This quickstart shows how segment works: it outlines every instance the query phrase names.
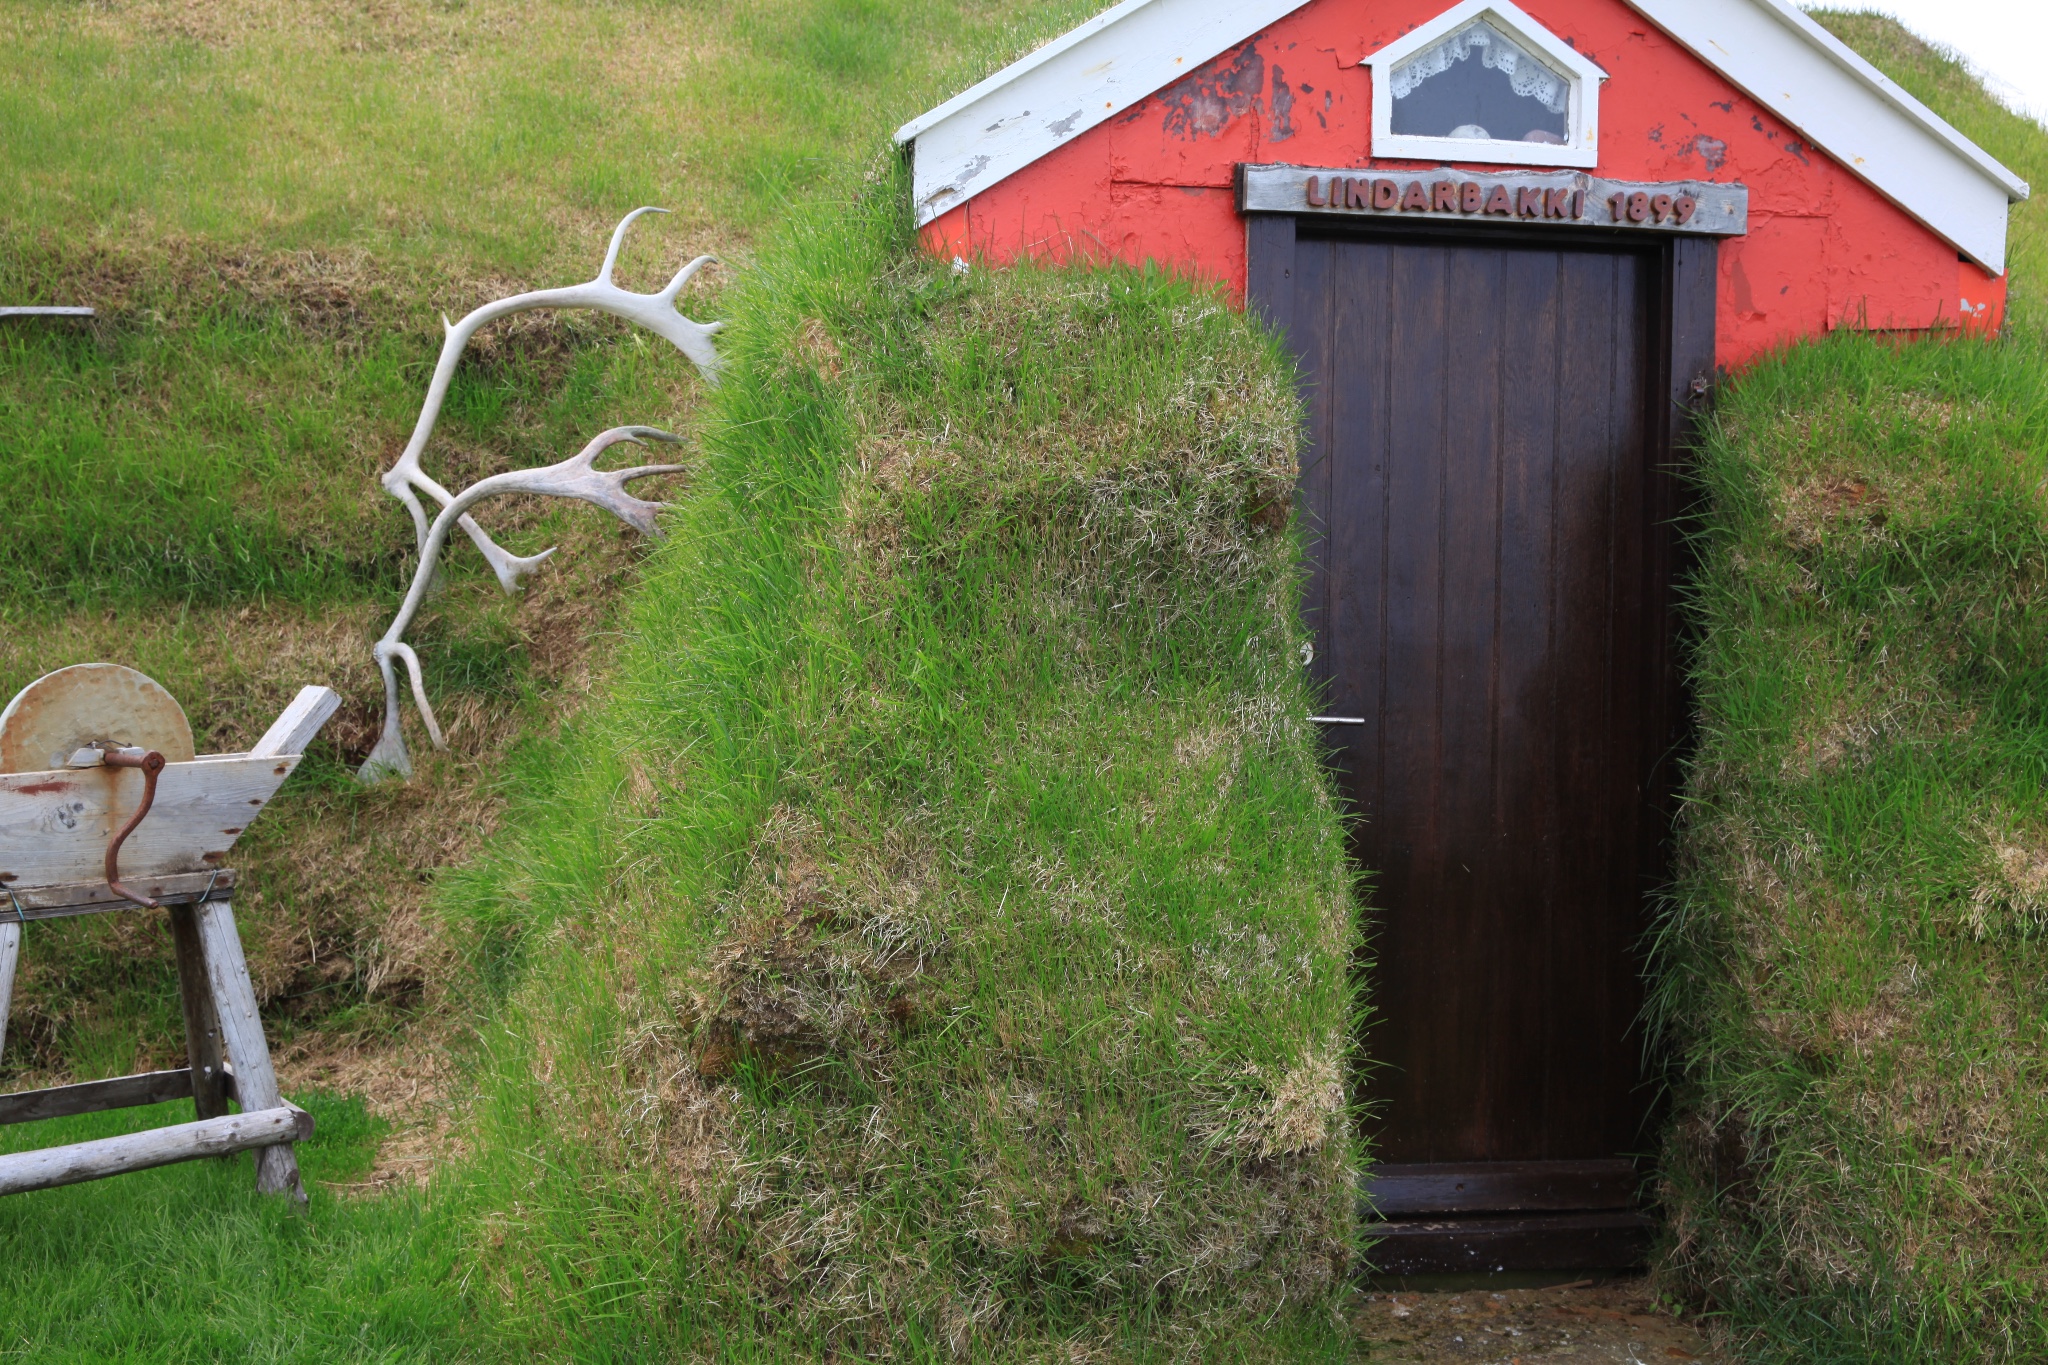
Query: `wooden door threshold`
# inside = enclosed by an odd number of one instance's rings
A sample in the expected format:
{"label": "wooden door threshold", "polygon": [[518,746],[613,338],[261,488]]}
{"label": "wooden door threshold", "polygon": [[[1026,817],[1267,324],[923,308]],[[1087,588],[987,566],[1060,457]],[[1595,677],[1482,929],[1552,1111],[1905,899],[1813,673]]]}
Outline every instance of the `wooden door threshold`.
{"label": "wooden door threshold", "polygon": [[1385,1165],[1368,1172],[1361,1209],[1362,1235],[1376,1241],[1364,1256],[1372,1274],[1384,1275],[1480,1274],[1519,1271],[1630,1269],[1645,1264],[1655,1223],[1639,1207],[1640,1179],[1631,1160],[1609,1160]]}

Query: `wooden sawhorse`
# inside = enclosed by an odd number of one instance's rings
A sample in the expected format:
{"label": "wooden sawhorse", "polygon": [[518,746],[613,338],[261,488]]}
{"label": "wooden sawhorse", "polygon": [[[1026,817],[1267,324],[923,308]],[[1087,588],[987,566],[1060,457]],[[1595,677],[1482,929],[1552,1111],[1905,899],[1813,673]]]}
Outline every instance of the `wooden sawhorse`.
{"label": "wooden sawhorse", "polygon": [[[307,687],[248,753],[194,756],[176,763],[138,748],[81,749],[70,766],[42,771],[0,771],[0,983],[0,1049],[25,928],[38,921],[109,912],[168,914],[181,992],[188,1064],[185,1068],[0,1095],[0,1125],[191,1098],[195,1121],[104,1139],[0,1156],[0,1195],[58,1186],[193,1159],[254,1149],[258,1190],[306,1200],[292,1144],[312,1136],[311,1115],[281,1098],[230,903],[236,875],[219,864],[234,841],[295,767],[309,741],[339,705],[338,695],[323,687]],[[103,863],[104,879],[82,880]]]}
{"label": "wooden sawhorse", "polygon": [[[311,1115],[281,1099],[229,900],[234,874],[228,871],[157,879],[140,888],[164,906],[170,919],[181,991],[188,1063],[187,1067],[0,1096],[0,1125],[191,1098],[196,1121],[112,1138],[0,1156],[0,1195],[68,1184],[204,1156],[255,1149],[257,1190],[305,1199],[291,1143],[312,1136]],[[135,908],[125,901],[110,900],[104,883],[44,888],[0,902],[0,1043],[4,1047],[5,1017],[24,928],[38,920]],[[229,1114],[229,1100],[239,1101],[242,1113]]]}

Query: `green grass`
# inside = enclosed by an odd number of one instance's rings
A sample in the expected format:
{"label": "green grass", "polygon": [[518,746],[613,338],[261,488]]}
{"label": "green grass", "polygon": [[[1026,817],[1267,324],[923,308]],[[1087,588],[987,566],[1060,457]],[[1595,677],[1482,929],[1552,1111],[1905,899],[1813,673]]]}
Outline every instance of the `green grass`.
{"label": "green grass", "polygon": [[[382,1130],[357,1100],[315,1094],[298,1097],[316,1120],[316,1136],[296,1149],[312,1190],[311,1207],[302,1213],[280,1200],[256,1195],[248,1156],[209,1160],[0,1200],[0,1246],[6,1247],[5,1312],[0,1314],[0,1360],[44,1362],[337,1361],[441,1361],[474,1358],[464,1336],[472,1316],[456,1290],[461,1272],[449,1218],[410,1191],[369,1199],[336,1197],[323,1182],[358,1180],[368,1167]],[[0,1129],[0,1153],[57,1141],[80,1141],[190,1119],[190,1105],[180,1103]]]}
{"label": "green grass", "polygon": [[[2019,274],[2006,338],[1902,345],[1845,334],[1783,353],[1729,385],[1698,460],[1705,505],[1696,532],[1694,685],[1701,718],[1676,884],[1660,935],[1652,1011],[1678,1050],[1678,1116],[1667,1147],[1668,1273],[1716,1307],[1747,1360],[1801,1361],[2037,1360],[2048,1354],[2041,1267],[2048,1258],[2048,996],[2042,985],[2048,947],[2048,518],[2048,344],[2038,274]],[[1881,20],[1820,16],[2023,175],[2048,171],[2048,131],[1996,108],[1958,67]],[[2014,217],[2016,270],[2043,263],[2042,209],[2030,204]]]}
{"label": "green grass", "polygon": [[[1272,342],[1209,293],[1152,273],[1025,270],[961,277],[915,253],[899,176],[888,174],[851,209],[800,215],[735,291],[730,372],[703,419],[706,464],[642,581],[609,702],[566,746],[491,853],[447,888],[511,984],[482,1087],[476,1255],[515,1330],[589,1359],[623,1347],[781,1360],[875,1351],[902,1358],[1028,1359],[1067,1339],[1137,1360],[1188,1348],[1248,1359],[1344,1347],[1323,1324],[1350,1254],[1354,1144],[1342,1086],[1353,1014],[1354,905],[1298,658],[1296,541],[1260,510],[1289,496],[1298,417],[1287,365]],[[1278,1313],[1288,1329],[1268,1340],[1254,1326]]]}

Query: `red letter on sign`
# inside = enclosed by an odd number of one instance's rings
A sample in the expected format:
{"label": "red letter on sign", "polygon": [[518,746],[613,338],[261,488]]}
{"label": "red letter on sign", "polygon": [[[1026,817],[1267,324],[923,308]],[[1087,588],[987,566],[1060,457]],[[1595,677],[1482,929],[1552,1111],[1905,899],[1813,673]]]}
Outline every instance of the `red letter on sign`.
{"label": "red letter on sign", "polygon": [[1486,198],[1484,212],[1488,214],[1498,214],[1512,217],[1514,212],[1513,204],[1506,187],[1502,185],[1495,185]]}
{"label": "red letter on sign", "polygon": [[1541,218],[1544,212],[1545,192],[1542,188],[1531,188],[1523,187],[1516,190],[1516,216]]}
{"label": "red letter on sign", "polygon": [[1457,212],[1459,189],[1456,182],[1440,181],[1433,184],[1432,210],[1440,212]]}
{"label": "red letter on sign", "polygon": [[1638,191],[1629,195],[1627,203],[1627,219],[1635,224],[1644,222],[1650,217],[1650,195],[1646,192]]}
{"label": "red letter on sign", "polygon": [[1305,190],[1307,205],[1313,207],[1322,207],[1326,205],[1326,201],[1321,192],[1319,177],[1313,175],[1307,178]]}
{"label": "red letter on sign", "polygon": [[1372,182],[1363,178],[1356,178],[1347,181],[1346,200],[1346,207],[1353,209],[1365,209],[1370,207],[1372,190]]}
{"label": "red letter on sign", "polygon": [[1427,212],[1430,208],[1430,200],[1427,192],[1421,181],[1415,181],[1410,184],[1403,198],[1401,205],[1402,211],[1422,211]]}
{"label": "red letter on sign", "polygon": [[1372,207],[1376,210],[1394,210],[1400,202],[1400,190],[1396,182],[1388,179],[1377,179],[1372,182]]}
{"label": "red letter on sign", "polygon": [[1566,187],[1548,191],[1545,215],[1548,218],[1569,218],[1572,191]]}
{"label": "red letter on sign", "polygon": [[1465,182],[1460,186],[1458,206],[1461,212],[1468,214],[1479,211],[1482,203],[1483,188],[1478,182]]}

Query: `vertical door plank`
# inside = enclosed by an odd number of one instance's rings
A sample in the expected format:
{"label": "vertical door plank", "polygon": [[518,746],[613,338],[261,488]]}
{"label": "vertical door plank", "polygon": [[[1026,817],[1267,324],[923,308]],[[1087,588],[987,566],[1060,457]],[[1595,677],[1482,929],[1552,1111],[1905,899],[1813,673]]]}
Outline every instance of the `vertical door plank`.
{"label": "vertical door plank", "polygon": [[[1556,526],[1562,342],[1560,260],[1553,252],[1518,252],[1500,297],[1502,389],[1512,404],[1503,426],[1501,456],[1502,504],[1499,544],[1501,589],[1497,647],[1500,665],[1496,720],[1500,756],[1492,796],[1492,825],[1509,883],[1501,895],[1516,907],[1509,950],[1497,958],[1491,985],[1505,1003],[1499,1026],[1503,1037],[1529,1039],[1546,1057],[1554,1047],[1550,945],[1558,938],[1557,905],[1567,888],[1558,811],[1559,698],[1555,665]],[[1500,1139],[1518,1151],[1543,1151],[1553,1093],[1543,1068],[1495,1051],[1504,1112],[1518,1120]]]}
{"label": "vertical door plank", "polygon": [[1308,427],[1299,478],[1299,511],[1310,573],[1304,589],[1303,618],[1317,638],[1316,656],[1311,660],[1311,676],[1327,688],[1332,676],[1331,648],[1325,642],[1331,632],[1329,597],[1332,567],[1326,535],[1331,515],[1331,386],[1326,380],[1333,362],[1331,323],[1330,243],[1310,240],[1295,243],[1291,252],[1293,296],[1288,310],[1290,336],[1297,356]]}

